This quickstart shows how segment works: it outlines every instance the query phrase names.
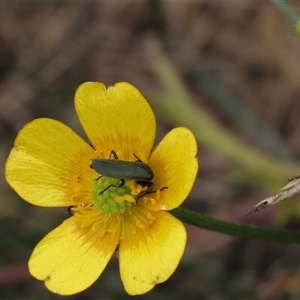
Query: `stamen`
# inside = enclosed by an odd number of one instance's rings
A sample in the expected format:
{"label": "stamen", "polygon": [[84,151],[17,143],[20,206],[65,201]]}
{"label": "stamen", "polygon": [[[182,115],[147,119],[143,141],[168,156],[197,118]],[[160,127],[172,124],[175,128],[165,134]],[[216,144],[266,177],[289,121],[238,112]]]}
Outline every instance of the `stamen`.
{"label": "stamen", "polygon": [[125,181],[121,179],[116,179],[103,176],[94,182],[92,191],[93,201],[95,205],[99,210],[99,212],[112,215],[121,214],[130,209],[132,203],[135,203],[135,199],[131,194],[130,188],[124,184],[119,184]]}

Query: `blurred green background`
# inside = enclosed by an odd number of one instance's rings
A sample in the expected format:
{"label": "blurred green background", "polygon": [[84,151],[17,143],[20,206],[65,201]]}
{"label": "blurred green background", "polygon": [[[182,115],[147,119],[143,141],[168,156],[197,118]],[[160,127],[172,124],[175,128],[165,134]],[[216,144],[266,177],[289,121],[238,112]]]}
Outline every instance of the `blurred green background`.
{"label": "blurred green background", "polygon": [[[244,216],[257,202],[276,193],[289,177],[300,174],[300,166],[297,161],[300,155],[300,42],[294,30],[294,24],[268,1],[249,2],[181,1],[54,2],[0,2],[0,136],[1,140],[0,159],[2,169],[18,132],[25,124],[38,117],[48,117],[62,121],[84,136],[74,110],[73,97],[76,89],[83,81],[100,81],[107,85],[126,80],[136,86],[149,101],[157,117],[157,142],[174,126],[187,126],[195,133],[199,146],[200,171],[193,190],[183,206],[211,216],[230,221],[298,231],[300,208],[297,197],[247,217]],[[149,293],[135,298],[145,299],[300,299],[300,263],[299,246],[235,238],[188,226],[188,241],[185,253],[177,270],[167,282],[157,286]],[[8,185],[2,172],[0,202],[0,299],[57,299],[61,297],[48,292],[43,283],[32,278],[28,273],[27,260],[38,241],[68,217],[66,210],[35,207],[20,199]],[[118,259],[114,257],[99,279],[92,287],[78,295],[66,297],[72,299],[129,299],[122,286],[118,269]],[[300,3],[293,2],[293,8],[300,13]]]}

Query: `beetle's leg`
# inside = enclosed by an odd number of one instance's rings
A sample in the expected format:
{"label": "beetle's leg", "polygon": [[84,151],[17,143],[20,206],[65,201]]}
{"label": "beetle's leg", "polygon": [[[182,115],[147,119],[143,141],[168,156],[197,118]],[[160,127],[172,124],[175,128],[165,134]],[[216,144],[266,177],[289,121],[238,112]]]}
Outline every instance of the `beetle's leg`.
{"label": "beetle's leg", "polygon": [[134,153],[133,154],[136,159],[137,159],[136,162],[142,163],[141,159]]}
{"label": "beetle's leg", "polygon": [[118,185],[111,184],[108,186],[103,190],[99,192],[99,195],[101,195],[107,190],[111,187],[121,187],[125,184],[125,180],[124,179],[120,179],[121,183]]}
{"label": "beetle's leg", "polygon": [[[146,182],[136,181],[139,185],[140,184],[144,186],[147,186],[147,189],[143,191],[138,195],[137,199],[138,199],[146,195],[147,194],[155,193],[158,191],[156,190],[152,190],[154,183],[150,182]],[[161,191],[169,188],[165,186],[166,187],[164,187],[158,190]]]}
{"label": "beetle's leg", "polygon": [[137,198],[138,199],[151,192],[152,190],[152,186],[153,188],[154,183],[149,181],[136,181],[137,184],[139,184],[144,187],[147,187],[146,190],[140,192]]}
{"label": "beetle's leg", "polygon": [[115,151],[116,150],[112,150],[110,153],[109,159],[110,158],[111,160],[113,155],[114,159],[118,159],[118,157]]}
{"label": "beetle's leg", "polygon": [[104,176],[101,175],[95,179],[93,180],[96,181],[97,181]]}
{"label": "beetle's leg", "polygon": [[[146,194],[156,193],[158,191],[156,190],[151,190],[153,189],[149,190],[147,189],[146,191],[148,192]],[[165,186],[166,187],[164,187],[158,190],[161,191],[169,188]]]}

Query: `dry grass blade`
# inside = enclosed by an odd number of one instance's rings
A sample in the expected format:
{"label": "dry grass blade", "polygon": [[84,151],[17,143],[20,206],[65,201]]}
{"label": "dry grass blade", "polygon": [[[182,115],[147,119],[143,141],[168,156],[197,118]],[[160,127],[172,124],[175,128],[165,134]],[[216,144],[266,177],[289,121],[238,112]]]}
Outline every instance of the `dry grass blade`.
{"label": "dry grass blade", "polygon": [[300,192],[300,176],[295,176],[290,179],[289,178],[289,183],[279,190],[280,191],[277,195],[269,197],[263,200],[256,205],[255,205],[253,209],[246,214],[246,216],[256,212],[276,203],[277,203],[291,197],[296,194]]}

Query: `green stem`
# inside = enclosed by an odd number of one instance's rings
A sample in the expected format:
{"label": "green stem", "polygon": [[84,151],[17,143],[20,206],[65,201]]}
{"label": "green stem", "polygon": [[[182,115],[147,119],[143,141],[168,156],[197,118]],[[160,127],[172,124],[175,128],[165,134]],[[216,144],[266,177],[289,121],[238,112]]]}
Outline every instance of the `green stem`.
{"label": "green stem", "polygon": [[179,207],[169,212],[183,222],[190,224],[194,226],[213,231],[223,233],[228,235],[247,238],[260,239],[273,242],[284,243],[300,243],[300,234],[282,230],[275,230],[251,225],[247,225],[229,222],[221,220],[206,216],[196,212],[185,209],[186,208]]}
{"label": "green stem", "polygon": [[288,19],[294,23],[296,23],[298,18],[298,16],[294,9],[285,1],[283,0],[270,0],[271,3],[287,17]]}

